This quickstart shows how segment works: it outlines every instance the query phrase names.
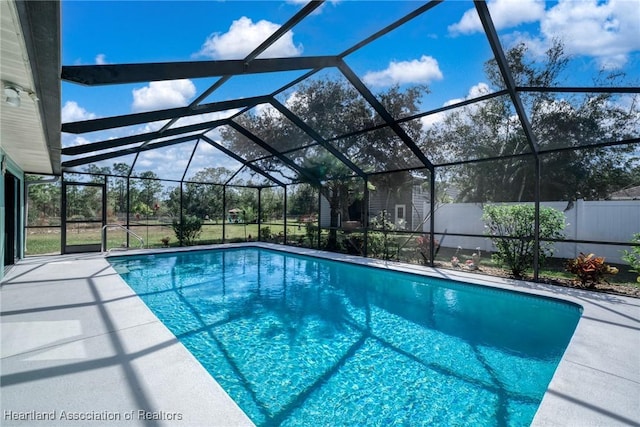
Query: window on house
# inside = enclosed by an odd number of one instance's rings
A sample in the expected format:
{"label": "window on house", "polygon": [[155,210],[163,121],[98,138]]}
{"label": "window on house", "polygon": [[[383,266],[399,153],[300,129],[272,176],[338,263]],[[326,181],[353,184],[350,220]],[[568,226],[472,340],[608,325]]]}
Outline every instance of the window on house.
{"label": "window on house", "polygon": [[406,205],[402,204],[400,206],[400,204],[395,206],[395,223],[396,227],[400,229],[404,229],[406,226],[406,216],[405,218]]}

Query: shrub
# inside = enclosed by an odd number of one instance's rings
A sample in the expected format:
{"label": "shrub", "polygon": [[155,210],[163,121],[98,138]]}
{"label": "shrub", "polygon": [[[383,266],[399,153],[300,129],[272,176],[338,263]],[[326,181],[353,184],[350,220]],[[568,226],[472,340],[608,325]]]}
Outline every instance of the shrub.
{"label": "shrub", "polygon": [[374,258],[381,258],[385,252],[386,239],[384,234],[381,232],[373,231],[369,231],[367,237],[368,245],[367,249],[370,256]]}
{"label": "shrub", "polygon": [[311,222],[307,222],[305,228],[306,236],[309,241],[309,246],[313,247],[318,238],[318,226]]}
{"label": "shrub", "polygon": [[247,206],[242,209],[242,214],[241,221],[244,223],[257,223],[257,214],[252,206]]}
{"label": "shrub", "polygon": [[592,253],[587,255],[581,253],[577,258],[568,260],[565,264],[565,269],[573,274],[577,276],[583,286],[593,287],[602,281],[606,281],[605,275],[613,275],[618,273],[618,269],[610,266],[604,263],[605,257],[597,257]]}
{"label": "shrub", "polygon": [[132,212],[136,214],[138,219],[139,218],[143,216],[147,217],[152,215],[154,214],[154,210],[150,208],[147,204],[144,203],[139,201],[132,207]]}
{"label": "shrub", "polygon": [[[484,209],[483,217],[490,236],[497,250],[493,257],[496,262],[509,268],[514,276],[520,278],[526,270],[532,266],[535,252],[534,226],[535,222],[535,207],[531,205],[487,205]],[[547,207],[540,207],[539,220],[540,218],[539,233],[540,242],[538,255],[540,266],[544,263],[545,257],[553,255],[553,242],[545,242],[544,239],[558,239],[564,237],[565,218],[563,212]]]}
{"label": "shrub", "polygon": [[[421,260],[424,265],[429,265],[431,258],[431,236],[427,234],[419,236],[415,238],[418,251],[421,256],[422,260]],[[439,241],[435,239],[434,243],[434,247],[437,247],[439,245]]]}
{"label": "shrub", "polygon": [[384,210],[370,220],[370,230],[368,234],[368,250],[374,258],[381,258],[387,260],[391,260],[397,252],[397,246],[395,251],[391,246],[395,246],[394,237],[389,233],[396,229],[395,225],[389,218],[389,214]]}
{"label": "shrub", "polygon": [[173,230],[177,238],[181,245],[192,245],[201,233],[202,224],[202,220],[194,216],[185,216],[181,222],[177,220],[173,220],[172,225]]}
{"label": "shrub", "polygon": [[260,240],[263,241],[268,241],[272,238],[271,231],[270,227],[266,226],[268,227],[262,227],[260,230]]}
{"label": "shrub", "polygon": [[[637,280],[640,284],[640,246],[634,246],[631,251],[625,250],[622,259],[626,262],[632,267],[630,271],[638,274]],[[632,239],[632,243],[640,243],[640,233],[635,233]]]}

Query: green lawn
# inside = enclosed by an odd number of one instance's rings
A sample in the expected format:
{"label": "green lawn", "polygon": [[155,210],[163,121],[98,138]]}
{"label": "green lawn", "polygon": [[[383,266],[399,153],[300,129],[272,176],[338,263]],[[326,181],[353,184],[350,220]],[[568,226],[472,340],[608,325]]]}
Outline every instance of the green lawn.
{"label": "green lawn", "polygon": [[[25,255],[34,255],[60,253],[61,245],[60,228],[51,227],[44,229],[28,229]],[[155,248],[163,246],[162,239],[169,236],[169,245],[175,247],[180,245],[170,225],[163,225],[150,221],[149,225],[131,225],[130,230],[142,238],[144,243],[144,248]],[[251,240],[258,240],[258,224],[225,224],[225,242],[233,242]],[[70,229],[67,234],[67,244],[82,244],[101,243],[100,227],[94,228],[80,228]],[[205,223],[195,244],[207,244],[222,243],[223,224]],[[127,233],[123,230],[110,227],[107,231],[107,249],[126,247]],[[292,221],[287,224],[287,239],[291,243],[297,242],[307,234],[304,226],[298,227],[297,223]],[[274,240],[283,241],[277,236],[284,231],[284,222],[262,223],[263,233],[268,226],[270,235],[274,236]],[[135,237],[130,236],[128,245],[132,248],[141,247],[139,242]]]}

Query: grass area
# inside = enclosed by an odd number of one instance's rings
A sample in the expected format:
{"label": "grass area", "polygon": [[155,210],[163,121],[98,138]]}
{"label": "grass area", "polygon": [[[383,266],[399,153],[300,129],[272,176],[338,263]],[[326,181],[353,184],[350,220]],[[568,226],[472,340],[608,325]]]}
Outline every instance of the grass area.
{"label": "grass area", "polygon": [[[28,229],[25,255],[34,255],[60,253],[61,249],[61,240],[60,227]],[[169,237],[169,246],[178,247],[179,243],[170,225],[153,222],[147,224],[130,225],[130,230],[142,238],[144,243],[143,248],[156,248],[163,247],[162,238]],[[225,235],[224,242],[233,242],[251,240],[258,240],[258,224],[226,224],[224,229]],[[101,227],[94,228],[79,228],[67,230],[67,244],[101,244]],[[203,224],[201,233],[195,244],[209,244],[222,243],[223,226],[212,222]],[[126,247],[127,233],[123,230],[111,227],[107,232],[107,249]],[[307,234],[304,226],[299,227],[296,222],[288,222],[287,227],[287,236],[289,243],[297,242]],[[284,221],[279,222],[262,223],[262,231],[269,227],[269,234],[275,236],[274,240],[278,239],[279,234],[284,234]],[[137,248],[140,244],[135,237],[129,236],[129,244],[130,248]]]}
{"label": "grass area", "polygon": [[36,232],[28,232],[26,239],[25,255],[35,255],[60,253],[61,245],[61,241],[60,228],[54,228],[52,229],[49,228],[45,229],[40,229]]}

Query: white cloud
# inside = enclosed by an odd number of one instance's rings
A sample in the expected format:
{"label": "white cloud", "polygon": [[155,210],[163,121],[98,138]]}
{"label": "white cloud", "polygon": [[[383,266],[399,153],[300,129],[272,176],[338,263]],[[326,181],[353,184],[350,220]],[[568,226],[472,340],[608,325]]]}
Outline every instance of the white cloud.
{"label": "white cloud", "polygon": [[[218,127],[204,134],[208,137],[214,141],[219,142],[223,139],[221,133],[222,127]],[[207,149],[205,150],[209,150],[209,147],[213,149],[213,147],[207,144],[203,145],[204,146],[202,147]]]}
{"label": "white cloud", "polygon": [[[342,1],[340,0],[330,0],[323,3],[315,9],[312,13],[312,15],[320,15],[327,4],[330,4],[334,6],[340,3]],[[305,6],[308,2],[309,4],[309,0],[286,0],[286,3],[296,5]]]}
{"label": "white cloud", "polygon": [[87,144],[92,142],[83,137],[73,134],[66,133],[62,133],[61,144],[63,148],[74,146],[83,145]]}
{"label": "white cloud", "polygon": [[[593,57],[601,69],[617,69],[627,64],[629,52],[640,50],[640,3],[636,0],[610,0],[606,1],[590,0],[581,1],[569,0],[561,0],[547,11],[544,10],[544,3],[534,0],[497,0],[487,4],[497,30],[515,27],[522,23],[539,22],[540,35],[534,36],[515,32],[505,36],[505,40],[527,43],[530,53],[540,55],[547,49],[554,38],[558,38],[563,42],[566,53],[570,55]],[[450,26],[449,31],[453,34],[468,34],[483,31],[475,9],[469,9],[459,22]]]}
{"label": "white cloud", "polygon": [[[470,88],[467,94],[464,98],[454,98],[447,101],[442,105],[446,107],[471,99],[474,99],[487,94],[491,92],[489,85],[485,83],[481,82]],[[426,129],[444,121],[447,116],[455,109],[425,116],[420,119],[423,129]],[[473,104],[463,107],[467,109],[476,109],[480,108],[481,104]]]}
{"label": "white cloud", "polygon": [[[210,167],[224,167],[232,171],[239,170],[243,165],[211,145],[203,141],[200,141],[196,154],[191,161],[188,171],[186,175],[186,179],[192,179],[196,173]],[[221,138],[212,131],[207,134],[208,137],[215,141],[220,142]]]}
{"label": "white cloud", "polygon": [[96,115],[79,106],[77,102],[73,101],[67,101],[62,108],[61,113],[61,119],[62,123],[74,122],[79,121],[90,120],[96,118]]}
{"label": "white cloud", "polygon": [[294,91],[289,94],[284,102],[284,104],[287,108],[292,109],[296,104],[307,101],[304,96],[305,95],[301,95],[298,91]]}
{"label": "white cloud", "polygon": [[133,175],[138,176],[146,171],[153,171],[157,176],[172,179],[181,178],[188,164],[189,159],[195,146],[195,140],[192,142],[187,142],[162,149],[141,152],[134,168]]}
{"label": "white cloud", "polygon": [[[176,122],[172,127],[173,128],[179,127],[211,121],[219,120],[227,118],[232,116],[241,110],[239,109],[232,109],[228,110],[203,114],[190,116],[186,116],[179,119]],[[197,132],[203,132],[201,130]]]}
{"label": "white cloud", "polygon": [[489,94],[491,91],[489,85],[485,83],[481,82],[471,87],[466,98],[464,99],[471,99],[479,97],[485,95]]}
{"label": "white cloud", "polygon": [[[242,59],[280,28],[280,25],[264,20],[254,23],[250,18],[243,17],[232,22],[228,32],[224,33],[215,32],[209,36],[196,56],[207,57],[214,59]],[[301,44],[295,45],[293,39],[293,31],[288,31],[275,43],[258,57],[262,58],[289,57],[302,55],[303,48]]]}
{"label": "white cloud", "polygon": [[446,117],[446,112],[440,112],[421,117],[420,121],[423,131],[435,125],[444,121]]}
{"label": "white cloud", "polygon": [[555,35],[561,35],[567,54],[591,56],[595,57],[600,66],[604,68],[618,68],[624,65],[630,52],[640,50],[640,2],[624,0],[611,0],[605,3],[590,1],[571,1],[563,0],[548,11],[541,23],[541,34],[543,40],[549,40]]}
{"label": "white cloud", "polygon": [[437,60],[430,56],[423,55],[419,60],[403,61],[398,62],[392,61],[386,69],[379,71],[371,71],[366,73],[363,78],[364,82],[372,86],[390,86],[396,84],[419,83],[428,83],[434,80],[441,80],[443,76],[438,64]]}
{"label": "white cloud", "polygon": [[156,165],[151,160],[143,159],[138,159],[138,161],[136,163],[135,168],[141,167],[139,168],[141,169],[149,169]]}
{"label": "white cloud", "polygon": [[133,99],[132,110],[136,112],[178,107],[187,105],[190,99],[195,95],[196,91],[195,85],[189,79],[183,79],[179,80],[150,82],[149,85],[132,91]]}
{"label": "white cloud", "polygon": [[281,114],[277,109],[270,104],[269,103],[265,103],[263,104],[259,104],[255,106],[253,112],[258,116],[270,116],[276,118],[280,116]]}
{"label": "white cloud", "polygon": [[95,58],[95,63],[98,65],[102,65],[107,64],[106,57],[106,55],[104,54],[98,54]]}
{"label": "white cloud", "polygon": [[145,133],[154,132],[165,126],[170,120],[163,120],[159,121],[149,122],[142,125],[134,125],[127,127],[119,128],[126,131],[126,135],[135,135],[141,133]]}
{"label": "white cloud", "polygon": [[[487,4],[490,14],[495,26],[498,30],[517,26],[523,23],[528,23],[540,20],[544,15],[544,9],[545,5],[544,1],[534,0],[495,0]],[[455,34],[469,34],[482,31],[483,29],[475,8],[466,11],[459,22],[448,27],[450,33]]]}

